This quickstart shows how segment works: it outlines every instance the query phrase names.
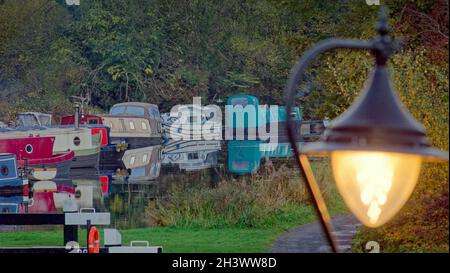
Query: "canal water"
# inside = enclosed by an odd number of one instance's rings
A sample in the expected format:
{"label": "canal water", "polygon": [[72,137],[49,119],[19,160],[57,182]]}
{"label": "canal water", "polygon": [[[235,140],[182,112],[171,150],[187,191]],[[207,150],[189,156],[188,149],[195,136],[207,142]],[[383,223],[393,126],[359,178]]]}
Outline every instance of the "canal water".
{"label": "canal water", "polygon": [[157,198],[170,198],[171,191],[186,189],[192,187],[216,187],[221,179],[234,178],[241,176],[247,176],[251,179],[253,173],[257,172],[267,159],[273,162],[274,166],[285,165],[295,168],[292,156],[292,150],[289,143],[279,143],[275,144],[249,140],[235,141],[170,141],[162,145],[151,146],[127,150],[119,155],[117,164],[101,164],[101,169],[72,169],[70,179],[36,182],[32,185],[35,189],[32,199],[27,209],[29,213],[62,211],[64,200],[70,198],[76,201],[78,208],[92,208],[99,212],[111,212],[111,227],[122,228],[133,228],[147,226],[144,215],[146,206]]}

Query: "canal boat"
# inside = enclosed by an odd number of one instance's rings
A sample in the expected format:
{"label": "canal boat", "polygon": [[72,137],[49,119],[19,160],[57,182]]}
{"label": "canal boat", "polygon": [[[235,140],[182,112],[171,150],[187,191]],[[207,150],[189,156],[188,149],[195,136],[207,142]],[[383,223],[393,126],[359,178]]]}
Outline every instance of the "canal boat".
{"label": "canal boat", "polygon": [[97,115],[87,114],[80,113],[78,120],[75,119],[75,115],[71,115],[62,117],[60,125],[63,126],[76,126],[76,122],[78,122],[78,126],[83,128],[87,128],[91,129],[92,134],[100,134],[101,138],[100,145],[100,168],[105,168],[109,169],[118,167],[124,151],[128,148],[128,144],[124,141],[119,143],[112,144],[110,140],[110,128],[102,124],[103,122],[102,117]]}
{"label": "canal boat", "polygon": [[[288,142],[287,123],[287,116],[290,115],[293,123],[292,126],[297,141],[308,142],[316,141],[323,133],[329,120],[304,120],[302,116],[302,110],[298,107],[293,107],[291,113],[286,113],[286,106],[278,106],[276,111],[271,109],[268,105],[260,105],[258,98],[250,95],[236,95],[228,98],[226,108],[227,120],[226,118],[225,134],[227,140],[260,140],[273,143],[280,142]],[[277,128],[277,132],[272,134],[273,128]]]}
{"label": "canal boat", "polygon": [[53,149],[55,138],[53,137],[43,137],[31,136],[33,137],[0,138],[0,152],[7,153],[14,153],[18,159],[18,168],[22,170],[25,168],[31,180],[50,180],[56,178],[67,178],[70,173],[71,164],[74,157],[74,152],[70,151],[62,152],[58,154],[53,154]]}
{"label": "canal boat", "polygon": [[213,111],[216,110],[208,106],[188,105],[179,105],[170,113],[165,113],[161,115],[163,132],[165,138],[175,140],[222,140],[222,123],[221,119],[215,119],[215,115],[219,111]]}
{"label": "canal boat", "polygon": [[28,187],[28,180],[19,175],[18,167],[16,155],[11,153],[0,153],[0,190],[4,192],[5,191],[9,191],[22,190]]}
{"label": "canal boat", "polygon": [[109,115],[100,115],[102,118],[102,124],[108,126],[110,129],[110,137],[113,144],[124,142],[128,143],[128,147],[132,149],[159,144],[162,142],[162,133],[160,112],[157,106],[149,103],[135,102],[128,102],[116,104],[110,109]]}
{"label": "canal boat", "polygon": [[72,160],[71,168],[98,168],[100,154],[101,140],[101,133],[93,134],[91,128],[84,128],[68,127],[64,128],[58,127],[18,127],[16,128],[0,129],[0,139],[7,139],[31,137],[54,137],[53,150],[53,155],[68,156],[67,151],[74,151],[74,156]]}

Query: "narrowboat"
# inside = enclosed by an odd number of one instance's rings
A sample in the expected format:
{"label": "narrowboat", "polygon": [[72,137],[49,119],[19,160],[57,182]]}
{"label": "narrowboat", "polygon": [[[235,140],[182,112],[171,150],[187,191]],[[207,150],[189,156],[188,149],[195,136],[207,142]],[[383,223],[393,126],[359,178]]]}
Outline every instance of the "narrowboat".
{"label": "narrowboat", "polygon": [[71,164],[74,157],[74,152],[70,151],[62,152],[58,154],[53,154],[53,148],[55,140],[55,137],[35,137],[11,138],[0,138],[0,152],[7,153],[14,153],[18,159],[18,168],[21,169],[26,168],[30,179],[35,180],[50,180],[56,178],[67,178],[70,173]]}
{"label": "narrowboat", "polygon": [[68,152],[69,151],[73,151],[75,155],[72,160],[71,168],[98,168],[102,135],[101,131],[95,134],[89,128],[63,127],[21,127],[4,129],[0,129],[0,139],[22,138],[35,136],[46,137],[54,137],[53,152],[54,155],[60,155]]}
{"label": "narrowboat", "polygon": [[166,139],[179,140],[222,140],[222,122],[218,115],[219,111],[211,107],[194,105],[180,105],[174,109],[172,113],[165,113],[161,115],[162,122],[163,134]]}
{"label": "narrowboat", "polygon": [[239,175],[255,173],[260,167],[261,163],[261,157],[260,144],[263,142],[256,140],[243,140],[239,141],[233,140],[227,142],[228,166],[228,172]]}
{"label": "narrowboat", "polygon": [[157,106],[149,103],[135,102],[128,102],[116,104],[110,109],[109,115],[101,115],[102,119],[102,124],[108,126],[110,129],[110,133],[111,143],[116,144],[114,143],[126,142],[131,149],[143,147],[152,145],[161,144],[162,140],[162,133],[160,112]]}
{"label": "narrowboat", "polygon": [[0,153],[0,190],[3,192],[8,191],[12,191],[28,189],[28,180],[24,178],[19,175],[17,160],[16,155],[11,153]]}
{"label": "narrowboat", "polygon": [[221,146],[220,141],[209,140],[211,141],[172,141],[165,145],[161,154],[161,163],[165,165],[169,165],[173,164],[178,166],[180,170],[192,171],[210,168],[218,165],[218,151],[221,150]]}
{"label": "narrowboat", "polygon": [[[128,144],[125,142],[121,143],[111,144],[110,139],[110,128],[102,124],[103,122],[101,117],[97,115],[87,114],[80,113],[78,120],[75,119],[75,115],[71,115],[62,117],[60,125],[63,126],[77,126],[91,129],[92,134],[100,134],[101,138],[100,145],[100,168],[115,168],[120,165],[120,161],[124,151],[128,148]],[[78,107],[76,112],[78,114]]]}

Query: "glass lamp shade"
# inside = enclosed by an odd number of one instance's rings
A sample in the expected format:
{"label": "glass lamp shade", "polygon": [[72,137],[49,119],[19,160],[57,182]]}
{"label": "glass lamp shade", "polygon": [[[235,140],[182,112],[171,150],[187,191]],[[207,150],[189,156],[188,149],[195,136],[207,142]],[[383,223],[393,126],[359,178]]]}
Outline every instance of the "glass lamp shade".
{"label": "glass lamp shade", "polygon": [[331,154],[331,160],[332,168],[337,187],[346,204],[353,214],[365,225],[373,228],[381,226],[391,219],[403,206],[409,198],[417,182],[420,171],[422,159],[421,155],[373,151],[333,151]]}

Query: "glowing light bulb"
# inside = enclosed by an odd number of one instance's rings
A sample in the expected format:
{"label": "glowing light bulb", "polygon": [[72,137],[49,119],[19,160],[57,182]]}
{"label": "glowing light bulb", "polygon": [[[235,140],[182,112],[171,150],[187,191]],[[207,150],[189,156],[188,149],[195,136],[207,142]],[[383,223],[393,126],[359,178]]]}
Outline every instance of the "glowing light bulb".
{"label": "glowing light bulb", "polygon": [[420,170],[421,162],[421,156],[415,155],[369,151],[336,151],[331,154],[332,169],[338,189],[347,205],[354,215],[365,225],[371,227],[377,227],[382,225],[391,219],[402,207],[410,196],[417,182]]}

